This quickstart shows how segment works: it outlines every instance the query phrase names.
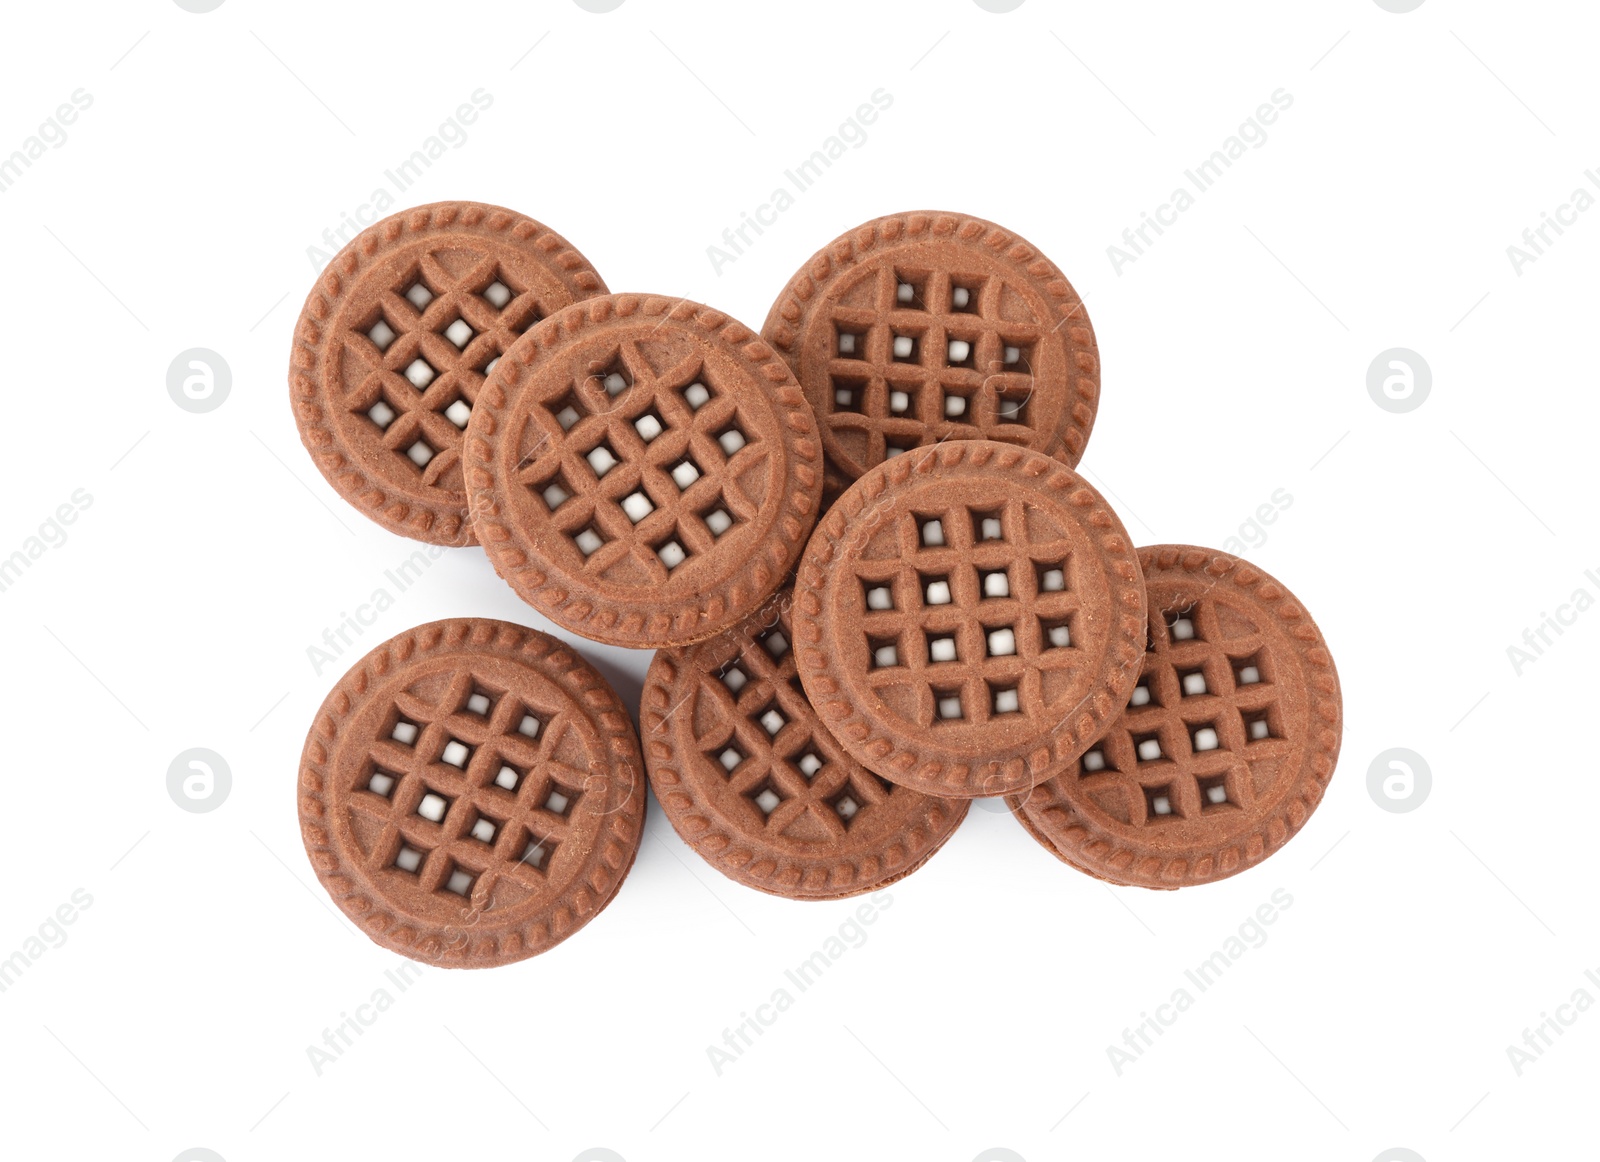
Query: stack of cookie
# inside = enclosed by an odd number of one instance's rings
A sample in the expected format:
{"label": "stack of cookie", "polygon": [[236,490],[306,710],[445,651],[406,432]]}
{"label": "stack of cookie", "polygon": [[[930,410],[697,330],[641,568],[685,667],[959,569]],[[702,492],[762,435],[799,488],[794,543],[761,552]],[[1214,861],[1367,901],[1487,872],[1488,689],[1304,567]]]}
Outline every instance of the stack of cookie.
{"label": "stack of cookie", "polygon": [[1165,889],[1221,879],[1267,857],[1307,820],[1334,769],[1342,726],[1338,675],[1318,629],[1290,592],[1256,567],[1221,552],[1184,546],[1135,547],[1110,504],[1078,473],[1100,392],[1098,347],[1081,301],[1063,274],[1028,242],[992,223],[956,214],[904,213],[863,224],[817,252],[779,295],[759,335],[713,308],[665,296],[611,293],[580,252],[541,224],[497,207],[448,202],[407,211],[369,228],[336,257],[311,293],[296,330],[289,385],[301,436],[323,474],[343,496],[389,530],[441,545],[481,544],[499,575],[551,622],[594,641],[657,651],[644,688],[637,733],[617,695],[572,648],[538,631],[484,619],[435,622],[400,635],[363,658],[328,696],[309,733],[298,779],[302,833],[317,873],[338,904],[383,946],[450,966],[503,964],[550,948],[607,905],[641,842],[646,775],[672,825],[706,860],[740,883],[793,899],[830,899],[869,891],[913,872],[948,840],[975,796],[1004,796],[1027,832],[1069,865],[1113,883]]}

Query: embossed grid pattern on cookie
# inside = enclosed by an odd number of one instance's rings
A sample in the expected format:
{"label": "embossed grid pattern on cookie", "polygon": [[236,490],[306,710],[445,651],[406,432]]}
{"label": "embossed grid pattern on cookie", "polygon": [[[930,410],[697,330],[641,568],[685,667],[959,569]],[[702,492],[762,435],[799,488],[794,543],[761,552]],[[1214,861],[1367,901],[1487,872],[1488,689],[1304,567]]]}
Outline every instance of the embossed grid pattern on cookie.
{"label": "embossed grid pattern on cookie", "polygon": [[910,276],[886,262],[871,274],[875,303],[870,307],[834,304],[830,310],[827,410],[822,419],[854,453],[864,437],[863,468],[918,446],[951,439],[991,439],[1029,447],[1041,445],[1040,435],[1030,426],[1031,356],[1046,333],[1037,322],[1014,322],[1001,318],[1000,302],[1007,285],[998,274],[964,276],[942,269]]}
{"label": "embossed grid pattern on cookie", "polygon": [[[1039,723],[1052,714],[1045,683],[1082,666],[1085,658],[1071,637],[1080,606],[1070,581],[1072,546],[1067,540],[1031,540],[1024,503],[1019,499],[979,510],[956,504],[935,510],[922,505],[895,517],[896,559],[852,561],[857,582],[851,615],[862,627],[867,657],[865,681],[890,703],[904,705],[914,726],[942,728],[958,723],[979,725],[999,716]],[[877,664],[879,651],[893,645],[895,663]],[[911,694],[910,700],[888,697],[892,690]],[[1004,592],[990,579],[1005,577]]]}
{"label": "embossed grid pattern on cookie", "polygon": [[424,484],[435,485],[459,460],[462,434],[488,371],[504,351],[545,313],[534,291],[516,291],[494,255],[485,254],[460,276],[450,274],[431,252],[381,293],[377,319],[343,334],[345,355],[365,371],[360,384],[347,400],[351,414],[375,426],[385,447],[406,461],[408,470],[419,473]]}
{"label": "embossed grid pattern on cookie", "polygon": [[488,906],[498,882],[508,878],[530,892],[542,892],[552,857],[569,835],[576,808],[585,793],[587,775],[553,758],[570,725],[564,712],[536,711],[514,692],[493,694],[467,670],[455,672],[439,702],[431,705],[406,692],[396,697],[397,724],[370,745],[368,774],[347,796],[348,809],[381,825],[381,832],[365,858],[369,872],[377,876],[395,869],[415,876],[424,891],[448,894],[479,909]]}
{"label": "embossed grid pattern on cookie", "polygon": [[1204,596],[1191,606],[1152,613],[1142,676],[1130,704],[1103,739],[1081,757],[1075,771],[1082,792],[1094,799],[1109,791],[1121,796],[1126,818],[1135,825],[1162,826],[1219,812],[1253,811],[1257,803],[1249,763],[1287,757],[1296,745],[1284,736],[1286,724],[1280,717],[1273,655],[1265,635],[1257,632],[1224,637],[1216,600]]}
{"label": "embossed grid pattern on cookie", "polygon": [[[528,450],[515,476],[549,512],[553,526],[565,535],[584,569],[602,577],[626,560],[643,569],[649,584],[661,584],[683,563],[709,551],[738,524],[758,518],[760,505],[741,484],[742,478],[764,463],[771,451],[751,419],[743,416],[731,392],[719,391],[697,354],[658,374],[632,340],[624,340],[607,359],[596,363],[585,377],[559,386],[530,409]],[[623,385],[612,390],[606,380],[619,375]]]}
{"label": "embossed grid pattern on cookie", "polygon": [[[711,699],[723,708],[715,730],[695,740],[699,750],[726,772],[730,789],[748,799],[765,818],[766,829],[781,834],[807,812],[834,837],[842,837],[850,826],[892,795],[896,788],[848,758],[822,726],[798,682],[794,650],[774,650],[768,638],[741,633],[741,651],[716,673],[698,675],[699,697]],[[787,610],[778,619],[777,631],[785,643],[792,637]],[[723,755],[731,747],[741,758],[730,770]]]}

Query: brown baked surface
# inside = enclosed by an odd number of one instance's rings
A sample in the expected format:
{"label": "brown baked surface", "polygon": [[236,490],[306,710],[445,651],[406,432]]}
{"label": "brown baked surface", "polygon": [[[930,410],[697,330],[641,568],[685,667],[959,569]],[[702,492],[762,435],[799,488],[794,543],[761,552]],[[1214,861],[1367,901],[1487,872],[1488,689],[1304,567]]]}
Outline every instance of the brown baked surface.
{"label": "brown baked surface", "polygon": [[[474,407],[487,369],[533,322],[607,288],[585,258],[550,229],[513,211],[472,202],[443,202],[402,211],[365,230],[336,255],[313,286],[296,325],[289,374],[291,400],[302,440],[325,478],[348,502],[394,533],[437,544],[458,546],[473,543],[460,461],[464,422],[458,403]],[[448,333],[459,320],[472,330],[460,347]],[[420,308],[406,295],[420,285],[428,298]],[[381,348],[371,333],[380,320],[389,331]],[[416,370],[420,388],[406,375],[419,359],[427,368]]]}
{"label": "brown baked surface", "polygon": [[[956,441],[898,456],[865,473],[821,519],[798,569],[794,626],[800,679],[825,723],[855,758],[884,777],[929,794],[966,797],[1021,791],[1067,768],[1119,713],[1138,674],[1144,644],[1145,596],[1134,550],[1118,518],[1098,492],[1060,462],[1040,453],[988,441]],[[928,545],[931,521],[938,522],[943,545]],[[884,589],[893,608],[872,608]]]}
{"label": "brown baked surface", "polygon": [[[573,632],[613,645],[647,648],[690,644],[731,627],[759,607],[787,576],[815,519],[822,482],[822,455],[812,414],[786,366],[757,335],[722,313],[687,300],[619,293],[576,304],[539,324],[512,347],[485,386],[467,433],[467,475],[476,530],[495,568],[530,605]],[[636,522],[627,510],[641,498],[649,510]]]}
{"label": "brown baked surface", "polygon": [[885,780],[860,765],[824,728],[795,676],[791,591],[785,588],[741,625],[688,649],[657,652],[641,695],[641,722],[648,775],[672,827],[707,861],[734,880],[760,890],[793,899],[835,899],[874,890],[915,870],[943,845],[967,813],[968,801],[929,796]]}
{"label": "brown baked surface", "polygon": [[[373,941],[402,955],[448,967],[490,967],[544,952],[582,927],[609,903],[633,863],[640,842],[647,798],[638,741],[625,706],[595,669],[556,638],[509,623],[486,619],[452,619],[425,624],[389,640],[358,662],[329,693],[312,724],[302,756],[297,795],[303,839],[318,877],[335,902]],[[447,803],[438,821],[428,818],[430,794]],[[408,850],[421,858],[407,870]]]}
{"label": "brown baked surface", "polygon": [[[818,251],[791,280],[771,308],[762,333],[792,367],[820,421],[829,470],[829,499],[896,448],[903,450],[947,440],[993,439],[1045,452],[1071,467],[1079,462],[1093,425],[1099,397],[1100,362],[1094,333],[1082,301],[1060,270],[1023,238],[991,222],[958,213],[914,212],[885,216],[854,228]],[[897,335],[914,341],[911,354],[897,358],[892,342]],[[968,343],[966,359],[952,360],[949,340]],[[852,352],[840,351],[841,336],[848,336]]]}
{"label": "brown baked surface", "polygon": [[[1066,771],[1009,802],[1032,834],[1065,861],[1095,876],[1125,884],[1166,889],[1225,878],[1264,859],[1297,832],[1320,801],[1337,760],[1342,730],[1342,701],[1334,660],[1310,615],[1284,586],[1255,566],[1225,553],[1188,546],[1158,546],[1138,550],[1149,599],[1149,642],[1140,682],[1150,695],[1144,705],[1129,705],[1100,739]],[[1138,745],[1155,741],[1160,756],[1141,760]],[[1186,693],[1184,683],[1198,676],[1206,688]],[[1193,630],[1173,631],[1180,618]]]}

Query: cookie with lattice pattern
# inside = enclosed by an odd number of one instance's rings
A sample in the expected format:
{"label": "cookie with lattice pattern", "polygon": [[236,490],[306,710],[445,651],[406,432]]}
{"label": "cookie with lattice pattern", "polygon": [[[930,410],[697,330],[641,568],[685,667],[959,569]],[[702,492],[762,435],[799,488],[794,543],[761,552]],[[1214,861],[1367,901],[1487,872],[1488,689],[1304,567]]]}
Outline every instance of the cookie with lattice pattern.
{"label": "cookie with lattice pattern", "polygon": [[494,567],[524,599],[555,622],[597,641],[637,648],[688,645],[730,628],[762,605],[788,575],[816,516],[822,483],[822,453],[812,413],[786,365],[761,338],[722,312],[682,299],[618,293],[589,299],[549,317],[512,346],[485,385],[466,432],[466,476],[474,525]]}
{"label": "cookie with lattice pattern", "polygon": [[817,252],[792,279],[771,308],[762,333],[792,367],[818,417],[828,463],[829,499],[872,466],[911,449],[949,440],[990,439],[1045,452],[1071,467],[1079,462],[1094,422],[1099,396],[1100,362],[1094,333],[1082,301],[1060,270],[1027,241],[990,221],[953,213],[913,212],[882,217],[852,229]]}
{"label": "cookie with lattice pattern", "polygon": [[1119,519],[1099,493],[1073,471],[1042,453],[990,441],[953,441],[890,459],[864,474],[821,519],[798,568],[794,622],[799,677],[827,727],[857,760],[890,780],[929,794],[967,797],[1023,791],[1065,769],[1106,727],[1126,702],[1138,673],[1144,645],[1145,593],[1134,550]]}
{"label": "cookie with lattice pattern", "polygon": [[707,861],[734,880],[766,892],[794,899],[834,899],[872,891],[917,869],[941,847],[967,813],[968,801],[926,795],[882,778],[858,763],[823,725],[796,675],[791,590],[784,589],[738,627],[690,648],[658,652],[650,668],[641,701],[642,737],[649,779],[672,826]]}
{"label": "cookie with lattice pattern", "polygon": [[363,231],[334,257],[311,290],[295,328],[289,376],[291,399],[302,440],[325,478],[345,499],[392,532],[436,544],[457,546],[472,543],[461,461],[463,434],[486,377],[514,341],[539,319],[607,288],[585,258],[550,228],[510,210],[471,202],[444,202],[402,211]]}
{"label": "cookie with lattice pattern", "polygon": [[297,786],[302,837],[317,876],[337,905],[376,943],[408,957],[450,967],[489,967],[533,956],[569,937],[608,905],[630,869],[641,841],[647,795],[638,739],[625,706],[599,673],[565,644],[543,633],[494,619],[452,619],[418,626],[377,647],[340,679],[316,714],[302,753]]}
{"label": "cookie with lattice pattern", "polygon": [[1148,642],[1137,685],[1111,728],[1062,773],[1009,802],[1030,833],[1065,862],[1111,882],[1155,888],[1172,888],[1226,878],[1268,857],[1301,828],[1321,800],[1338,758],[1342,729],[1342,701],[1337,672],[1325,640],[1303,605],[1279,582],[1255,566],[1223,552],[1187,546],[1158,546],[1139,550],[1149,601]]}

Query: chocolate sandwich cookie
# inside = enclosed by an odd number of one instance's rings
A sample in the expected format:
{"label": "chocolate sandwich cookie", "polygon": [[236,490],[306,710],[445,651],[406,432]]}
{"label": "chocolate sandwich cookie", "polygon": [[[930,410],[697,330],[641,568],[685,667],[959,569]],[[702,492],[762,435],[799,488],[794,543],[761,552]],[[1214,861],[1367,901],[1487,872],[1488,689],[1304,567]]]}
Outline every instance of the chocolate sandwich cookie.
{"label": "chocolate sandwich cookie", "polygon": [[947,440],[992,439],[1044,452],[1070,467],[1078,464],[1095,419],[1101,369],[1095,337],[1081,300],[1059,269],[1026,241],[989,221],[955,213],[919,212],[885,216],[851,230],[817,252],[793,278],[772,306],[762,333],[792,367],[817,415],[827,456],[829,499],[877,463],[911,449]]}
{"label": "chocolate sandwich cookie", "polygon": [[812,413],[787,367],[757,335],[719,311],[685,300],[623,293],[589,299],[547,318],[511,347],[484,387],[467,432],[467,481],[476,531],[496,569],[530,605],[573,632],[614,645],[645,648],[690,644],[731,627],[759,607],[787,576],[815,519],[822,482],[822,454]]}
{"label": "chocolate sandwich cookie", "polygon": [[1009,800],[1030,833],[1065,862],[1100,878],[1127,885],[1172,888],[1222,879],[1251,866],[1278,849],[1302,826],[1320,801],[1337,760],[1342,730],[1342,703],[1337,673],[1326,643],[1306,610],[1284,586],[1257,567],[1220,551],[1184,546],[1158,546],[1139,550],[1149,601],[1148,645],[1140,677],[1124,710],[1103,736],[1063,773]]}
{"label": "chocolate sandwich cookie", "polygon": [[646,793],[639,743],[625,706],[594,668],[557,639],[530,629],[489,619],[454,619],[426,624],[392,638],[363,658],[335,685],[318,712],[303,748],[298,785],[299,815],[306,849],[320,881],[340,908],[378,944],[405,956],[451,967],[490,967],[544,952],[582,927],[610,902],[632,865],[642,836]]}
{"label": "chocolate sandwich cookie", "polygon": [[784,589],[739,626],[697,646],[656,653],[642,694],[641,723],[649,779],[673,828],[711,864],[739,883],[791,899],[834,899],[866,892],[911,873],[943,845],[967,812],[968,801],[926,795],[876,776],[855,760],[826,730],[796,678],[790,590]]}
{"label": "chocolate sandwich cookie", "polygon": [[1145,592],[1132,545],[1120,521],[1098,492],[1062,463],[1041,453],[989,441],[955,441],[896,457],[865,473],[821,519],[797,571],[794,629],[798,673],[822,720],[855,759],[892,781],[937,796],[979,796],[1021,791],[1064,770],[1114,721],[1138,678],[1145,634]]}
{"label": "chocolate sandwich cookie", "polygon": [[333,258],[310,292],[295,329],[289,376],[292,405],[303,442],[323,475],[344,498],[391,532],[436,544],[458,546],[473,543],[460,460],[463,433],[488,371],[533,322],[607,288],[585,258],[557,233],[511,210],[470,202],[443,202],[402,211],[363,231]]}

